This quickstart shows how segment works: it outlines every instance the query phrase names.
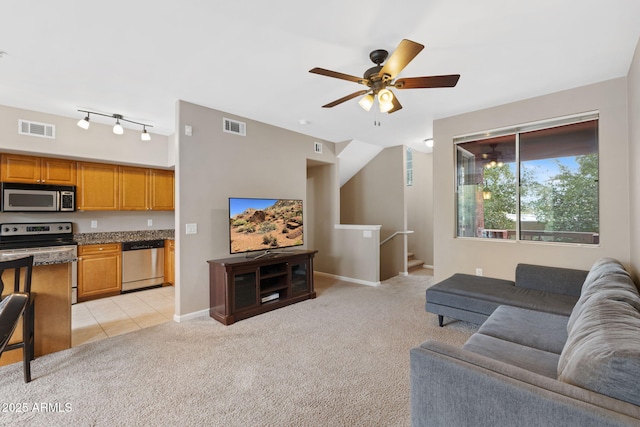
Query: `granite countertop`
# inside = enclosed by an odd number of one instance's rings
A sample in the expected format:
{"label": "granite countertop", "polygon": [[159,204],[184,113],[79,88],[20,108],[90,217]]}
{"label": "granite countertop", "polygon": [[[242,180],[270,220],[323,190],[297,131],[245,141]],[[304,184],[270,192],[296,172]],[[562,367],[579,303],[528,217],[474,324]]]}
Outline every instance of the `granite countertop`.
{"label": "granite countertop", "polygon": [[[78,261],[77,257],[72,251],[66,250],[64,251],[55,252],[39,253],[34,259],[34,266],[50,265],[68,263]],[[9,261],[25,257],[24,253],[16,252],[18,253],[6,254],[0,254],[0,261]]]}
{"label": "granite countertop", "polygon": [[74,235],[74,240],[80,245],[102,244],[127,242],[134,241],[175,239],[175,234],[173,229],[168,229],[164,230],[155,230],[135,231],[113,232],[81,233]]}

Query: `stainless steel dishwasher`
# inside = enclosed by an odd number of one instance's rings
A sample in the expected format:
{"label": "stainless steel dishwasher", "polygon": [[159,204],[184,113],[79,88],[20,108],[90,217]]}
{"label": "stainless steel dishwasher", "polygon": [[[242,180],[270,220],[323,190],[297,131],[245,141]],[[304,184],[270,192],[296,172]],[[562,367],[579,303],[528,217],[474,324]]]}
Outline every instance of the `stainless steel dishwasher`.
{"label": "stainless steel dishwasher", "polygon": [[164,283],[164,240],[150,240],[146,241],[123,242],[122,246],[122,292],[124,292],[161,285]]}

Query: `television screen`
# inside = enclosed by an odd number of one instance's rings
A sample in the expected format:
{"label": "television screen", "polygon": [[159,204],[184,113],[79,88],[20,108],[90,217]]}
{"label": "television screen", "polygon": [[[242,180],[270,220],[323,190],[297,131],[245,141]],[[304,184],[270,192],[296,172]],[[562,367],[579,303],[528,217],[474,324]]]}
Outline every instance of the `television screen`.
{"label": "television screen", "polygon": [[267,250],[303,245],[303,201],[292,199],[229,198],[229,210],[230,250],[231,254]]}

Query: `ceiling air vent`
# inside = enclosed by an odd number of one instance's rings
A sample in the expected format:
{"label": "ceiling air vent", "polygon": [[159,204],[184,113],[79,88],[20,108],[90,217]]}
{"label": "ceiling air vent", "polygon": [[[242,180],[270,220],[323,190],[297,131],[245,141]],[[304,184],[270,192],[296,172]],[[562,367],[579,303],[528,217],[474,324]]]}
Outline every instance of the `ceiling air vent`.
{"label": "ceiling air vent", "polygon": [[19,119],[19,123],[18,130],[19,134],[40,137],[55,139],[55,125],[35,122]]}
{"label": "ceiling air vent", "polygon": [[246,136],[246,123],[229,119],[227,118],[223,118],[223,131],[227,133],[232,133],[237,135]]}

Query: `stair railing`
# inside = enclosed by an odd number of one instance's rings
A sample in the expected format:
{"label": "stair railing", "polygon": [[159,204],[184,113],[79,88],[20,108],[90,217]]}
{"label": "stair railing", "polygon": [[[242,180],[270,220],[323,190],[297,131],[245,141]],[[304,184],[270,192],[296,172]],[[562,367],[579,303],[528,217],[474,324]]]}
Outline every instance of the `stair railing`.
{"label": "stair railing", "polygon": [[381,246],[392,239],[398,235],[405,235],[414,233],[414,231],[412,230],[406,230],[402,231],[397,231],[382,241],[381,240],[380,246]]}

